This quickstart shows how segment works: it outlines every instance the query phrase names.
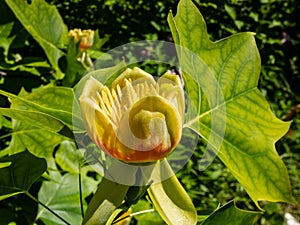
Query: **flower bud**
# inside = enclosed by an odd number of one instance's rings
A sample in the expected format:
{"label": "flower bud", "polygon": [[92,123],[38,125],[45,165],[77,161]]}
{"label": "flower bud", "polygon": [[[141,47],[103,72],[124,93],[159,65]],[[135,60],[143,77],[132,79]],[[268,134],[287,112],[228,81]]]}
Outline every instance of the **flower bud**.
{"label": "flower bud", "polygon": [[89,135],[96,144],[109,155],[117,159],[127,163],[137,163],[152,162],[164,158],[175,149],[181,138],[184,115],[184,95],[180,80],[177,75],[173,75],[167,72],[162,76],[156,82],[152,76],[139,68],[127,69],[108,87],[102,84],[92,77],[87,80],[84,86],[83,91],[80,97],[80,104],[81,110],[87,129]]}
{"label": "flower bud", "polygon": [[73,37],[75,42],[76,43],[80,42],[79,46],[80,50],[84,51],[92,47],[94,40],[94,31],[89,29],[87,30],[75,29],[71,29],[73,30],[70,30],[68,35],[69,37]]}

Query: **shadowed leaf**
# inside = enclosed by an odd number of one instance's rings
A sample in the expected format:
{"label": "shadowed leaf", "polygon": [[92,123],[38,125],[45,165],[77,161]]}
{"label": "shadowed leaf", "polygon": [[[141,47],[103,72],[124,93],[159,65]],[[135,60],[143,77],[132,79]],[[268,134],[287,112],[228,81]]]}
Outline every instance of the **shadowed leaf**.
{"label": "shadowed leaf", "polygon": [[33,183],[46,171],[47,167],[46,161],[44,159],[38,158],[33,155],[27,151],[22,152],[11,156],[5,157],[0,159],[0,200],[1,200],[14,195],[27,192]]}

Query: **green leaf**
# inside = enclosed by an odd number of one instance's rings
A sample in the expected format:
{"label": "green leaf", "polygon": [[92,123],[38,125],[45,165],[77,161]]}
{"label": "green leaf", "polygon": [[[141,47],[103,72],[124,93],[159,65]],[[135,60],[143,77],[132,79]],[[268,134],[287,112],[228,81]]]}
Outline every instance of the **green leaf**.
{"label": "green leaf", "polygon": [[0,159],[0,175],[0,200],[4,199],[11,196],[22,193],[26,193],[34,182],[46,171],[47,167],[46,160],[42,159],[36,157],[27,151],[25,151],[11,156],[5,157]]}
{"label": "green leaf", "polygon": [[137,204],[132,206],[133,215],[134,217],[137,221],[137,225],[150,225],[148,224],[155,225],[160,225],[165,224],[164,222],[157,212],[153,210],[151,205],[150,202],[144,200],[140,200]]}
{"label": "green leaf", "polygon": [[17,108],[21,110],[29,110],[38,112],[46,114],[62,122],[71,129],[73,128],[73,120],[76,121],[76,125],[83,126],[81,123],[81,117],[79,111],[74,111],[74,116],[72,113],[73,109],[74,93],[72,88],[60,87],[44,87],[30,94],[26,94],[23,90],[19,95],[26,95],[23,97],[14,95],[10,93],[0,90],[0,94],[5,96],[9,98],[12,104],[11,108]]}
{"label": "green leaf", "polygon": [[[213,155],[219,150],[218,155],[223,162],[246,190],[254,202],[258,205],[258,200],[293,202],[287,170],[283,162],[276,151],[274,143],[288,131],[290,123],[281,121],[275,117],[263,95],[258,91],[257,86],[260,70],[260,57],[255,42],[253,33],[241,33],[216,42],[210,41],[206,29],[204,19],[194,4],[189,0],[180,0],[177,13],[175,19],[170,13],[168,19],[175,42],[191,51],[178,47],[179,60],[182,67],[186,89],[191,102],[194,107],[190,107],[185,125],[198,133],[208,144],[208,156]],[[205,167],[212,161],[208,157],[203,160]]]}
{"label": "green leaf", "polygon": [[51,64],[56,71],[56,78],[59,79],[63,78],[63,75],[60,70],[58,64],[58,60],[64,53],[57,48],[61,39],[62,39],[67,35],[67,31],[62,19],[57,10],[55,6],[51,6],[42,0],[33,0],[31,4],[29,4],[25,1],[21,0],[6,0],[7,5],[9,6],[24,27],[41,46],[45,52]]}
{"label": "green leaf", "polygon": [[[0,69],[8,70],[12,70],[16,71],[17,70],[26,72],[39,76],[41,75],[38,67],[50,68],[49,67],[49,65],[47,61],[40,61],[30,62],[26,62],[26,58],[25,58],[21,61],[16,63],[14,60],[8,61],[6,58],[6,63],[4,66],[0,66]],[[37,60],[35,59],[27,59],[30,60]]]}
{"label": "green leaf", "polygon": [[11,121],[7,119],[3,116],[0,115],[0,129],[3,128],[1,127],[12,128],[12,126]]}
{"label": "green leaf", "polygon": [[111,36],[106,34],[103,38],[100,38],[98,28],[95,32],[93,47],[92,45],[91,49],[94,50],[100,50],[103,45],[109,40],[110,37]]}
{"label": "green leaf", "polygon": [[82,159],[82,155],[78,149],[76,147],[75,143],[67,140],[66,140],[62,142],[59,147],[55,154],[55,157],[56,161],[61,168],[65,171],[69,172],[70,173],[78,174],[79,172],[79,168],[80,162]]}
{"label": "green leaf", "polygon": [[57,132],[59,132],[65,125],[59,120],[58,120],[51,116],[46,114],[34,111],[28,110],[22,110],[6,108],[0,108],[0,114],[18,120],[29,123],[29,124],[33,124],[38,127],[44,127],[50,131]]}
{"label": "green leaf", "polygon": [[[81,224],[82,220],[80,205],[79,192],[79,184],[78,175],[66,173],[63,177],[56,169],[53,162],[50,162],[52,171],[50,172],[50,176],[52,179],[52,181],[47,181],[43,183],[39,192],[38,197],[39,201],[45,204],[49,208],[55,212],[60,216],[73,225],[77,225]],[[50,225],[65,224],[52,214],[46,209],[39,205],[39,211],[38,209],[37,219],[41,219],[46,225]],[[86,176],[81,176],[82,180],[82,195],[83,199],[89,195],[95,190],[97,186],[97,182],[91,178]],[[88,204],[84,200],[84,208]]]}
{"label": "green leaf", "polygon": [[62,82],[64,86],[70,86],[70,87],[77,83],[83,75],[85,73],[86,69],[81,61],[77,60],[81,52],[79,51],[79,47],[80,43],[75,43],[75,42],[74,38],[72,38],[69,43],[66,58],[66,63],[67,67],[65,72],[65,76]]}
{"label": "green leaf", "polygon": [[7,56],[10,45],[14,39],[15,37],[16,36],[9,37],[10,34],[12,30],[14,23],[12,22],[7,24],[1,25],[0,26],[0,48],[1,46],[4,50],[4,55]]}
{"label": "green leaf", "polygon": [[52,156],[54,148],[67,138],[57,133],[52,132],[46,129],[45,129],[30,125],[30,124],[15,120],[12,120],[13,124],[12,128],[13,130],[11,134],[12,135],[12,139],[9,145],[6,150],[9,155],[24,151],[26,149],[33,154],[38,157],[48,158]]}
{"label": "green leaf", "polygon": [[205,220],[201,225],[224,225],[222,224],[231,225],[253,225],[256,220],[258,215],[262,213],[259,212],[242,210],[237,208],[234,204],[234,202],[230,202],[225,205],[221,207],[214,212],[208,217]]}
{"label": "green leaf", "polygon": [[72,119],[78,120],[77,125],[80,124],[81,119],[80,119],[79,115],[72,117],[72,107],[74,96],[73,90],[70,88],[56,87],[45,87],[47,88],[42,88],[30,94],[22,92],[17,96],[0,90],[0,94],[7,96],[11,102],[11,109],[0,109],[1,113],[7,112],[7,115],[20,120],[13,120],[12,140],[8,148],[9,154],[14,154],[28,149],[33,154],[39,157],[43,157],[47,158],[52,156],[53,149],[64,140],[68,137],[72,138]]}
{"label": "green leaf", "polygon": [[155,183],[150,186],[148,190],[148,193],[157,211],[167,224],[187,224],[192,225],[197,223],[197,213],[195,208],[190,198],[184,189],[179,182],[177,178],[166,160],[161,162],[160,167],[161,173],[173,175],[169,178],[159,183]]}

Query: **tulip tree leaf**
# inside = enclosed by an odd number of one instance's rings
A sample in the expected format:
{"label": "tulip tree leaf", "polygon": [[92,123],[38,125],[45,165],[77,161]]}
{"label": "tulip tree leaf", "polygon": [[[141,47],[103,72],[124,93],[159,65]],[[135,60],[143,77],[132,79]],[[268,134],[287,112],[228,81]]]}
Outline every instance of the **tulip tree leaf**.
{"label": "tulip tree leaf", "polygon": [[[22,92],[17,96],[7,92],[0,90],[0,94],[5,96],[9,98],[12,104],[11,108],[14,107],[20,110],[24,110],[33,111],[36,115],[42,117],[44,113],[44,119],[48,119],[54,121],[51,119],[56,119],[55,125],[48,124],[48,126],[52,126],[53,130],[58,129],[59,123],[64,125],[71,129],[73,128],[73,121],[76,121],[77,126],[81,126],[81,119],[79,111],[75,111],[72,115],[74,97],[74,93],[72,88],[60,87],[46,87],[38,90],[30,94],[23,94],[25,92]],[[13,119],[13,111],[11,111],[11,116]],[[34,119],[34,114],[29,117]],[[15,110],[15,118],[17,113]],[[22,97],[21,95],[26,95]],[[20,111],[20,114],[23,112]],[[21,117],[22,115],[19,115]]]}
{"label": "tulip tree leaf", "polygon": [[[49,174],[52,180],[43,182],[40,190],[38,195],[38,199],[56,213],[71,224],[74,225],[80,225],[82,221],[81,208],[80,210],[79,188],[79,184],[78,175],[68,173],[61,175],[55,167],[53,160],[48,164],[50,164],[51,170]],[[50,225],[65,224],[46,209],[39,205],[39,211],[38,209],[37,219],[41,219],[46,225]],[[83,199],[91,194],[95,190],[97,186],[97,182],[93,179],[85,175],[81,177],[82,191],[82,197]],[[86,202],[83,200],[84,208],[87,206]]]}
{"label": "tulip tree leaf", "polygon": [[36,156],[46,158],[52,157],[52,153],[55,147],[55,146],[59,145],[62,141],[66,139],[66,138],[59,134],[42,128],[31,125],[28,123],[17,120],[13,120],[12,133],[12,139],[7,149],[6,150],[8,154],[15,154],[23,151],[26,149]]}
{"label": "tulip tree leaf", "polygon": [[47,165],[45,159],[38,158],[27,151],[22,152],[11,156],[0,158],[0,200],[14,195],[22,193],[26,193],[34,182],[47,170]]}
{"label": "tulip tree leaf", "polygon": [[[193,106],[189,108],[187,119],[185,126],[190,128],[197,132],[202,138],[208,142],[208,151],[219,151],[218,156],[229,169],[236,179],[241,183],[257,206],[259,200],[293,202],[287,170],[284,164],[275,149],[275,142],[288,131],[290,123],[281,121],[275,117],[263,95],[257,88],[260,70],[260,57],[255,42],[253,32],[240,33],[216,42],[210,41],[206,28],[205,22],[201,14],[191,0],[180,0],[176,17],[169,13],[168,21],[176,44],[182,47],[177,47],[180,64],[182,68],[187,93]],[[183,47],[194,53],[190,54]]]}
{"label": "tulip tree leaf", "polygon": [[63,37],[67,35],[65,26],[62,19],[57,10],[54,6],[50,6],[49,4],[42,0],[33,0],[31,4],[28,4],[27,1],[19,0],[6,0],[7,5],[8,5],[22,24],[27,31],[28,31],[44,50],[51,64],[56,71],[56,78],[61,79],[63,75],[60,70],[58,64],[58,60],[64,53],[57,47]]}
{"label": "tulip tree leaf", "polygon": [[253,225],[256,220],[258,215],[262,213],[259,212],[242,210],[237,208],[234,204],[233,202],[230,202],[225,205],[221,207],[218,209],[205,219],[205,221],[200,225],[217,225],[221,224],[232,225]]}
{"label": "tulip tree leaf", "polygon": [[[39,157],[43,157],[47,158],[51,156],[53,151],[54,147],[61,143],[67,137],[72,138],[72,107],[74,96],[73,90],[70,88],[56,87],[46,87],[29,94],[22,92],[17,96],[0,90],[0,94],[4,95],[9,98],[12,104],[10,109],[0,109],[0,113],[13,118],[12,140],[8,148],[8,154],[14,154],[28,149],[33,154]],[[74,118],[80,121],[79,116],[74,115]]]}
{"label": "tulip tree leaf", "polygon": [[23,110],[4,108],[0,108],[0,114],[13,118],[17,120],[23,120],[29,123],[34,124],[39,127],[45,127],[45,126],[50,130],[54,132],[59,132],[62,128],[63,130],[64,125],[62,122],[56,119],[49,115],[39,112],[27,110]]}

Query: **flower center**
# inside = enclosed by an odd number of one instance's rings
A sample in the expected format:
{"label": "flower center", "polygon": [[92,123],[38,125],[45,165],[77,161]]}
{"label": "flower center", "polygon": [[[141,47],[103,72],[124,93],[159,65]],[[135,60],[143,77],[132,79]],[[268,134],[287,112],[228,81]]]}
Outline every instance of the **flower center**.
{"label": "flower center", "polygon": [[157,96],[157,91],[153,84],[146,79],[140,79],[133,82],[129,79],[124,79],[123,84],[122,90],[119,84],[114,88],[110,90],[105,86],[97,93],[98,97],[98,103],[101,109],[111,121],[114,127],[117,128],[123,114],[129,110],[138,100],[144,97],[154,95],[152,96]]}

